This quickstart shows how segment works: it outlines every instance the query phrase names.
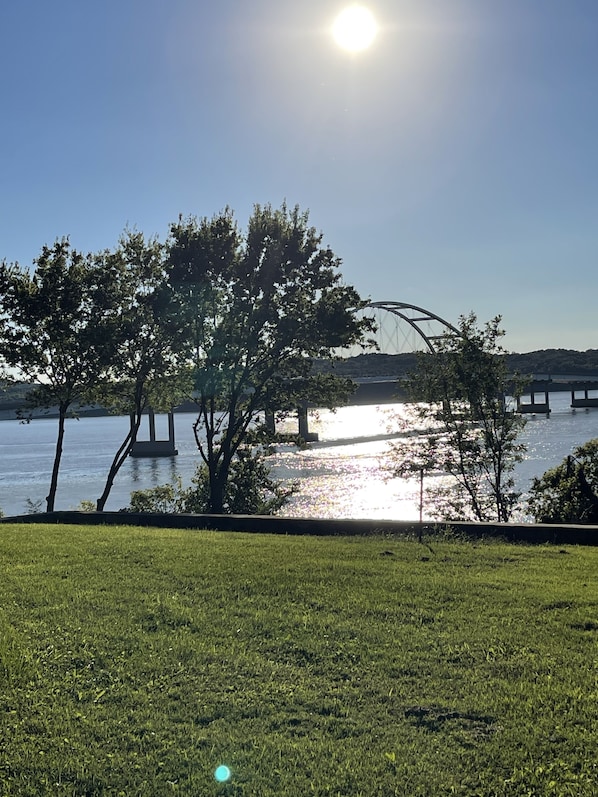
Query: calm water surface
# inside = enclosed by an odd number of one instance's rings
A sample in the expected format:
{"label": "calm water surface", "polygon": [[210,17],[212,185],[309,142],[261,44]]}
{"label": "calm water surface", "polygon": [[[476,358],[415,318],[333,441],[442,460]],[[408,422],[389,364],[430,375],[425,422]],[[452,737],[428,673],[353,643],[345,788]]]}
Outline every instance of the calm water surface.
{"label": "calm water surface", "polygon": [[[418,518],[418,484],[413,482],[385,479],[383,463],[389,443],[384,437],[388,433],[390,414],[402,411],[402,404],[380,407],[365,406],[341,408],[334,413],[321,410],[310,417],[310,430],[318,432],[320,440],[301,452],[290,446],[281,446],[270,461],[278,478],[298,480],[301,488],[283,514],[299,516],[410,519]],[[58,423],[53,419],[37,419],[26,425],[13,421],[0,421],[0,506],[7,516],[28,511],[28,502],[40,502],[43,510],[50,478]],[[56,509],[73,509],[84,499],[95,500],[102,490],[106,473],[115,451],[127,432],[128,417],[102,417],[67,421],[64,451],[56,504]],[[528,447],[526,459],[517,469],[518,486],[525,492],[531,479],[560,462],[576,446],[598,436],[598,409],[571,411],[569,394],[551,394],[551,416],[530,416],[522,438]],[[131,490],[144,489],[171,481],[178,475],[187,486],[199,460],[192,431],[193,414],[176,414],[175,420],[178,457],[162,459],[129,459],[121,469],[106,508],[116,510],[128,505]],[[157,437],[167,437],[166,416],[157,416]],[[142,426],[141,440],[147,435],[147,426]],[[289,429],[296,429],[296,425],[289,421]]]}

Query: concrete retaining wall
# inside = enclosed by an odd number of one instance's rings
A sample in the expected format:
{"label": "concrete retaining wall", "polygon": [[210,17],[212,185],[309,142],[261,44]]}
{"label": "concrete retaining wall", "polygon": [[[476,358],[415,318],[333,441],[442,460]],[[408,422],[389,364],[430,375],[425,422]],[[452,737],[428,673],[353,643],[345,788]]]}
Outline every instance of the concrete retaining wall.
{"label": "concrete retaining wall", "polygon": [[354,519],[287,518],[274,516],[228,515],[156,514],[149,513],[56,511],[51,513],[30,514],[0,519],[0,523],[40,523],[106,525],[125,525],[164,528],[191,529],[293,535],[336,536],[358,536],[380,534],[415,537],[448,531],[462,537],[476,539],[487,537],[500,538],[508,541],[536,544],[581,545],[598,546],[598,526],[580,525],[463,523],[424,523],[405,521]]}

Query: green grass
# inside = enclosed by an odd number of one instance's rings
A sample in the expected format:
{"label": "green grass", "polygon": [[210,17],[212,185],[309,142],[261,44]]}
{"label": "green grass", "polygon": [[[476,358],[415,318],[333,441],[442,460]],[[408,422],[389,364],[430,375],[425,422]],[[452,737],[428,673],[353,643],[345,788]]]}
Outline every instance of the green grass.
{"label": "green grass", "polygon": [[[126,528],[3,525],[0,529],[0,795],[242,795],[255,797],[333,795],[344,797],[466,795],[597,797],[598,788],[598,550],[432,541],[431,546],[385,538],[306,538]],[[223,785],[214,780],[217,765],[228,764],[233,777]]]}

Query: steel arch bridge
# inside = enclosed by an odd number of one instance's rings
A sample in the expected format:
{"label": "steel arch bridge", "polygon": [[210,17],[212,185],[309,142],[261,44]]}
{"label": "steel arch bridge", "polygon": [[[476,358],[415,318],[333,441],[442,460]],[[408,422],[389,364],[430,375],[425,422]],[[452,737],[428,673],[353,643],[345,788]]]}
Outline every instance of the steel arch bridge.
{"label": "steel arch bridge", "polygon": [[367,304],[360,313],[368,316],[373,309],[377,328],[376,339],[380,353],[396,354],[408,351],[426,350],[433,353],[438,352],[438,343],[450,336],[461,336],[460,332],[455,326],[438,315],[417,305],[393,301],[375,301]]}

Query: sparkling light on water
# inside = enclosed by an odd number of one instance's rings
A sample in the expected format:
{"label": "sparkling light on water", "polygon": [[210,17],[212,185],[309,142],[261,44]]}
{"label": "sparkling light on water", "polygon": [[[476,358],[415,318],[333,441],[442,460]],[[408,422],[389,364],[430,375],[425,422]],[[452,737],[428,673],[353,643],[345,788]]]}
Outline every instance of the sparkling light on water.
{"label": "sparkling light on water", "polygon": [[[339,408],[335,414],[325,410],[310,414],[310,429],[319,434],[319,442],[303,450],[279,445],[277,453],[269,460],[275,478],[299,481],[299,490],[283,514],[307,517],[370,518],[412,520],[418,518],[419,480],[385,480],[383,470],[388,454],[389,413],[400,413],[401,405],[351,406]],[[57,420],[38,419],[27,425],[8,420],[0,423],[0,507],[7,516],[27,512],[27,498],[43,505],[49,484],[57,430]],[[94,500],[101,494],[110,462],[128,429],[128,418],[105,417],[68,420],[56,502],[56,509],[74,509],[83,499]],[[525,494],[533,477],[558,464],[577,446],[598,436],[598,409],[571,412],[569,394],[551,394],[552,416],[530,416],[522,439],[528,446],[527,458],[516,469],[517,487]],[[127,460],[118,476],[106,509],[117,510],[129,504],[131,491],[174,482],[178,476],[187,487],[200,460],[192,431],[193,414],[176,414],[175,423],[178,457],[148,460]],[[158,437],[167,435],[166,416],[158,416]],[[288,423],[288,431],[297,431],[295,420]]]}

